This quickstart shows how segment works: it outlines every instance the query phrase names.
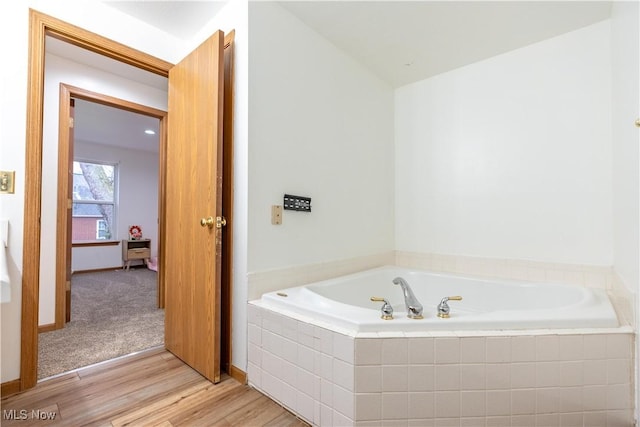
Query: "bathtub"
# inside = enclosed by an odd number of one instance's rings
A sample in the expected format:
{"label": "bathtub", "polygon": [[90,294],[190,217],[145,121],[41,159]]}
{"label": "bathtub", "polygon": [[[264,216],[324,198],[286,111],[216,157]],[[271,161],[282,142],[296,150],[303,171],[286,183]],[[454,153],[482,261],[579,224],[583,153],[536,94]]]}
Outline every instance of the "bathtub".
{"label": "bathtub", "polygon": [[[275,311],[297,315],[314,323],[339,328],[355,334],[368,332],[468,330],[570,329],[575,328],[615,328],[619,326],[616,314],[604,290],[570,285],[511,281],[467,277],[388,266],[365,271],[338,278],[264,294],[259,302],[261,306]],[[411,319],[407,317],[402,289],[391,281],[396,277],[402,277],[409,283],[415,295],[424,307],[424,319]],[[441,299],[449,296],[462,296],[461,301],[448,301],[451,310],[449,319],[437,317],[437,306]],[[373,296],[385,298],[394,308],[394,319],[382,320],[380,310],[382,303],[369,300]]]}
{"label": "bathtub", "polygon": [[[604,290],[567,285],[473,278],[392,267],[382,267],[338,278],[264,294],[260,299],[248,302],[248,381],[250,385],[278,402],[313,426],[406,425],[609,425],[632,426],[634,417],[634,357],[635,333],[629,325],[619,325],[614,311]],[[424,307],[424,319],[407,319],[401,288],[391,282],[396,277],[404,277]],[[450,318],[437,318],[437,305],[443,297],[461,295],[463,300],[450,302]],[[381,303],[369,301],[371,296],[384,297],[394,308],[394,320],[382,320],[380,314]]]}

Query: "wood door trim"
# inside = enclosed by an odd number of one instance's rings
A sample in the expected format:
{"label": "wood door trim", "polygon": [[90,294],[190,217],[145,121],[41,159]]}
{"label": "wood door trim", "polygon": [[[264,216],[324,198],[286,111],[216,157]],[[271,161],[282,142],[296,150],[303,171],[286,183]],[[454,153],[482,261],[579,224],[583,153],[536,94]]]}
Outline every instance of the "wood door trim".
{"label": "wood door trim", "polygon": [[231,364],[232,346],[232,306],[233,300],[232,296],[233,272],[233,230],[234,224],[233,220],[234,214],[233,210],[234,196],[233,188],[234,160],[234,108],[235,104],[234,79],[234,52],[235,31],[233,30],[224,37],[224,89],[223,112],[223,179],[222,202],[222,214],[227,220],[227,226],[223,228],[222,241],[221,295],[221,346],[220,357],[221,367],[231,375],[234,368]]}
{"label": "wood door trim", "polygon": [[[157,74],[166,77],[173,64],[147,54],[34,10],[29,10],[29,39],[25,168],[25,195],[23,233],[22,290],[21,319],[21,358],[19,382],[21,391],[35,386],[37,379],[40,253],[40,226],[42,175],[42,159],[45,57],[45,36],[49,35],[80,47]],[[162,254],[163,242],[163,231],[166,226],[163,222],[164,207],[162,205],[159,213],[161,235],[158,242],[158,252]],[[231,320],[232,307],[229,301],[222,301],[222,312],[228,312]],[[223,183],[223,191],[231,191],[234,182],[230,179]],[[160,292],[164,294],[162,271],[159,276],[161,285]],[[227,358],[231,361],[231,349],[229,345]],[[159,197],[164,200],[163,186]],[[162,158],[166,143],[160,149]],[[161,129],[161,142],[166,139]],[[233,224],[232,217],[227,219]],[[231,281],[228,289],[232,289]]]}
{"label": "wood door trim", "polygon": [[[68,246],[93,246],[118,245],[121,241],[99,242],[87,242],[80,244],[74,244],[68,240],[68,210],[69,196],[68,192],[69,184],[69,176],[67,172],[69,168],[68,159],[72,157],[73,147],[70,135],[70,102],[72,98],[84,100],[156,118],[160,121],[159,126],[161,138],[166,136],[164,129],[166,122],[167,112],[140,104],[66,84],[60,83],[59,106],[58,164],[56,254],[55,329],[62,329],[65,324],[65,309],[67,302],[67,251]],[[160,147],[166,146],[161,139]],[[158,175],[162,175],[162,169]]]}

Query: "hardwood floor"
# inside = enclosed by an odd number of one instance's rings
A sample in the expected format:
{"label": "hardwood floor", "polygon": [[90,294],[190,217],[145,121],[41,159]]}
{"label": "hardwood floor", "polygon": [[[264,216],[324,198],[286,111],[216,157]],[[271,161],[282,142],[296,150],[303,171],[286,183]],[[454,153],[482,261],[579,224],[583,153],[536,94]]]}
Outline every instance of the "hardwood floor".
{"label": "hardwood floor", "polygon": [[308,425],[259,392],[225,375],[219,384],[214,385],[164,349],[156,349],[66,374],[40,382],[35,388],[2,399],[2,426],[28,426],[32,425],[81,426],[235,426],[304,427]]}

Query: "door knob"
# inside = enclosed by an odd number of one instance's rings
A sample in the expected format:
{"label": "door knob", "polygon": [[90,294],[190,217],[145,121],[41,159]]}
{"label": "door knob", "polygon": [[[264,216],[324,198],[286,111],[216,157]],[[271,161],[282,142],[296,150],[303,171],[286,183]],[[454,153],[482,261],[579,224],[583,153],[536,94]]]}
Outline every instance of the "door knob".
{"label": "door knob", "polygon": [[635,125],[635,126],[640,128],[640,118],[638,118],[637,120],[636,118]]}
{"label": "door knob", "polygon": [[211,216],[210,216],[206,218],[202,218],[200,221],[200,225],[203,227],[207,226],[212,229],[214,225],[219,229],[227,225],[227,223],[226,218],[219,216],[218,215],[215,219]]}
{"label": "door knob", "polygon": [[212,228],[215,222],[213,217],[210,216],[206,218],[202,218],[200,221],[200,225],[203,227],[207,226],[210,228]]}

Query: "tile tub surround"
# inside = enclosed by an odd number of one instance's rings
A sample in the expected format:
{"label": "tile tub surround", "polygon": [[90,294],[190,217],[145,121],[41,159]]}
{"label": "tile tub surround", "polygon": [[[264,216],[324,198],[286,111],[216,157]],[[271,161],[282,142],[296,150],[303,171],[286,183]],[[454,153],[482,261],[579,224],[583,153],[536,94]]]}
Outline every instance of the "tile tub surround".
{"label": "tile tub surround", "polygon": [[248,328],[249,350],[248,377],[250,385],[268,395],[313,425],[332,426],[381,426],[394,425],[417,426],[491,426],[495,425],[536,426],[584,425],[589,426],[633,426],[633,382],[634,334],[630,327],[599,330],[561,330],[416,333],[362,334],[355,336],[348,331],[332,330],[319,322],[313,324],[302,316],[288,317],[260,306],[258,301],[248,305]]}

